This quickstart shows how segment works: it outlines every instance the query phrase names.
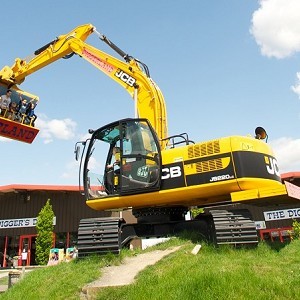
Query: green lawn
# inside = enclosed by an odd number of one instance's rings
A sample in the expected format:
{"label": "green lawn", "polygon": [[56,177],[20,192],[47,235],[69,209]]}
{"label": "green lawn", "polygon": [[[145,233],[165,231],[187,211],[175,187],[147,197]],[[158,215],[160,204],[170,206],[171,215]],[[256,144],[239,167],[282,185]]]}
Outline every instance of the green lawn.
{"label": "green lawn", "polygon": [[[145,299],[178,299],[182,300],[189,299],[267,299],[300,299],[300,239],[280,249],[273,248],[264,243],[260,243],[258,247],[253,249],[236,249],[228,247],[216,248],[203,242],[200,252],[196,255],[190,254],[195,244],[185,239],[176,238],[156,248],[164,249],[176,245],[182,245],[180,250],[159,261],[156,265],[147,268],[139,274],[136,281],[133,285],[115,288],[105,288],[98,294],[97,299],[116,299],[120,300],[125,299],[136,300]],[[82,287],[100,276],[102,266],[121,263],[123,257],[129,255],[135,255],[139,252],[126,251],[122,251],[121,256],[108,255],[104,257],[97,257],[71,262],[36,270],[27,274],[22,281],[0,296],[0,299],[79,299],[79,294]]]}

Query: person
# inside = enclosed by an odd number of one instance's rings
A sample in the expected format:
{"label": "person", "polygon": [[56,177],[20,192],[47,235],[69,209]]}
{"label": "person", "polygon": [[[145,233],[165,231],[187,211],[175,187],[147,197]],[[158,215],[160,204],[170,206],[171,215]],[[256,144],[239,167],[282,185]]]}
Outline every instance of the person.
{"label": "person", "polygon": [[120,148],[115,146],[112,151],[112,156],[110,164],[109,163],[106,167],[107,171],[107,175],[108,189],[109,193],[114,193],[116,190],[118,186],[119,180],[120,168],[116,168],[115,170],[115,166],[120,166]]}
{"label": "person", "polygon": [[107,169],[109,170],[114,168],[115,165],[119,165],[120,163],[120,148],[118,147],[113,147],[113,152],[112,150],[113,156],[114,159],[112,159],[113,163],[112,161],[111,163],[107,165]]}
{"label": "person", "polygon": [[25,248],[24,247],[21,255],[22,261],[22,266],[26,266],[27,264],[27,252]]}
{"label": "person", "polygon": [[32,102],[29,102],[29,103],[26,110],[25,115],[26,113],[25,123],[31,124],[31,126],[35,126],[34,122],[36,121],[37,117],[34,111],[34,110],[36,106],[37,105]]}
{"label": "person", "polygon": [[23,120],[23,115],[26,114],[27,106],[27,100],[22,98],[21,94],[20,96],[20,100],[16,110],[17,112],[16,116],[16,120],[22,122]]}
{"label": "person", "polygon": [[5,94],[0,97],[0,114],[5,117],[6,116],[6,112],[8,111],[10,106],[11,100],[12,91],[9,89],[8,89]]}
{"label": "person", "polygon": [[17,108],[18,104],[16,102],[12,101],[10,104],[8,112],[9,113],[5,116],[9,119],[14,121],[16,117],[17,113]]}

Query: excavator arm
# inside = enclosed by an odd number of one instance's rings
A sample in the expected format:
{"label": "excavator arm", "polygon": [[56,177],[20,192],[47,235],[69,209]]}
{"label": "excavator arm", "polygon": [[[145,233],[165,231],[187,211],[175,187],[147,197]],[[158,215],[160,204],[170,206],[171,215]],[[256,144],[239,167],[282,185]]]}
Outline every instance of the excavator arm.
{"label": "excavator arm", "polygon": [[20,85],[24,81],[26,77],[33,73],[50,64],[72,53],[71,49],[68,42],[72,39],[79,39],[83,41],[92,33],[94,28],[91,24],[79,26],[67,34],[59,36],[54,40],[45,45],[34,52],[34,56],[27,61],[24,59],[16,58],[14,63],[12,67],[5,66],[0,72],[0,78],[2,82],[6,82],[13,85],[14,84]]}
{"label": "excavator arm", "polygon": [[[34,57],[27,61],[17,58],[12,67],[5,66],[0,72],[0,81],[8,86],[8,87],[21,84],[27,76],[62,58],[69,58],[75,53],[83,58],[123,87],[135,101],[135,105],[136,117],[148,119],[155,130],[161,142],[161,148],[165,148],[166,141],[164,140],[167,136],[167,120],[165,103],[164,98],[159,88],[150,77],[147,66],[125,53],[101,33],[97,32],[96,28],[90,24],[86,24],[76,28],[67,34],[60,36],[34,52]],[[124,58],[124,62],[84,42],[91,33],[96,33],[98,37],[120,55]]]}

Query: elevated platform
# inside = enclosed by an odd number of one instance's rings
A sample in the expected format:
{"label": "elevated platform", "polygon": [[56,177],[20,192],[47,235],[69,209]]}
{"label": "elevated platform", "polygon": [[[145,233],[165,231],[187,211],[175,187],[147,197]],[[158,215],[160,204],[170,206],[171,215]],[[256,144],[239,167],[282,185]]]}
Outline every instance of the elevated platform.
{"label": "elevated platform", "polygon": [[14,121],[11,120],[6,118],[0,117],[0,136],[2,136],[11,139],[31,144],[37,135],[39,131],[40,130],[36,128],[25,124]]}

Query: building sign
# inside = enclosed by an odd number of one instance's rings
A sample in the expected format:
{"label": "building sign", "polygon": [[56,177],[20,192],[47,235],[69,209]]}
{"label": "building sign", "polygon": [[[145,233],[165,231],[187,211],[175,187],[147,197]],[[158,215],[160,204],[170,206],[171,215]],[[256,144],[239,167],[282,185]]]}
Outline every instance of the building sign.
{"label": "building sign", "polygon": [[33,227],[36,225],[37,219],[38,218],[26,218],[22,219],[14,219],[0,220],[0,229],[14,228],[27,227]]}
{"label": "building sign", "polygon": [[[35,227],[37,222],[37,218],[24,218],[22,219],[14,219],[0,220],[0,229],[14,228],[29,227]],[[53,220],[53,225],[56,225],[56,217],[54,217]]]}
{"label": "building sign", "polygon": [[265,221],[272,221],[276,220],[289,219],[300,218],[300,208],[290,208],[292,209],[288,209],[272,211],[264,212],[264,215]]}
{"label": "building sign", "polygon": [[256,229],[258,230],[262,229],[266,229],[266,225],[265,221],[255,221]]}

